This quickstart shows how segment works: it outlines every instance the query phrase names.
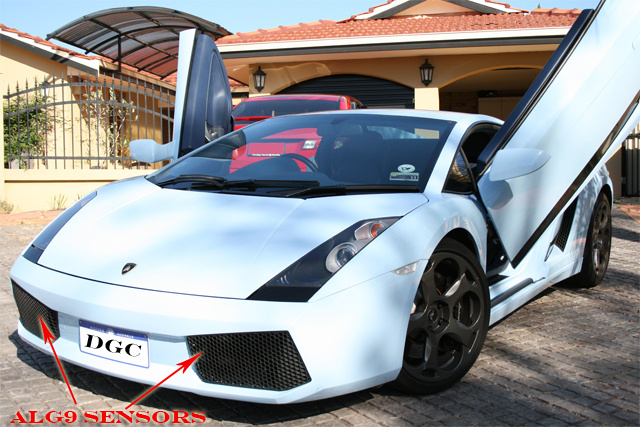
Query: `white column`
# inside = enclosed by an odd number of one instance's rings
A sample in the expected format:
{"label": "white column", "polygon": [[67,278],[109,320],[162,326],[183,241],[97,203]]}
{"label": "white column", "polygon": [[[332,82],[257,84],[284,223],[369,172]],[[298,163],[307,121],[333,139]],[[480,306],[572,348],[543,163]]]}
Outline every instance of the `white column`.
{"label": "white column", "polygon": [[439,91],[437,87],[426,87],[422,88],[416,88],[414,93],[415,101],[415,109],[438,110],[440,106],[439,101]]}

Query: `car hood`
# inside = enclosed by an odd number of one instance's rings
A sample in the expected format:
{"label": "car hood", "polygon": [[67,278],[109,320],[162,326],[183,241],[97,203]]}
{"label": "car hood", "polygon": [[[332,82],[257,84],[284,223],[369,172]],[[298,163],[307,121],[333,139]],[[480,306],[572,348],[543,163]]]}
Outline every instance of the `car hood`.
{"label": "car hood", "polygon": [[[80,210],[55,236],[39,260],[40,265],[68,274],[96,281],[151,290],[227,298],[246,298],[265,283],[305,254],[344,229],[363,219],[402,216],[427,201],[423,194],[395,194],[324,197],[303,200],[167,189],[162,189],[141,178],[109,185],[99,190],[97,197]],[[129,272],[122,273],[126,264],[136,264]]]}

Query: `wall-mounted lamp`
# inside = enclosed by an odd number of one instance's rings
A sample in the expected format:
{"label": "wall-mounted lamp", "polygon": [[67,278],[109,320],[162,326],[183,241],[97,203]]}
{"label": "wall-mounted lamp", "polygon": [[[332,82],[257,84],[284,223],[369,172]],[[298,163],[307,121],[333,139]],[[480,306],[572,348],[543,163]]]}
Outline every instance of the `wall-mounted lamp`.
{"label": "wall-mounted lamp", "polygon": [[428,62],[428,59],[426,59],[424,64],[422,64],[419,68],[422,83],[426,86],[430,86],[429,85],[433,80],[433,76],[434,66]]}
{"label": "wall-mounted lamp", "polygon": [[266,78],[266,74],[263,70],[262,72],[260,65],[258,69],[253,75],[254,86],[257,91],[260,92],[264,89],[265,85]]}
{"label": "wall-mounted lamp", "polygon": [[40,84],[41,94],[46,98],[50,97],[49,96],[50,89],[52,88],[52,84],[49,82],[45,80]]}

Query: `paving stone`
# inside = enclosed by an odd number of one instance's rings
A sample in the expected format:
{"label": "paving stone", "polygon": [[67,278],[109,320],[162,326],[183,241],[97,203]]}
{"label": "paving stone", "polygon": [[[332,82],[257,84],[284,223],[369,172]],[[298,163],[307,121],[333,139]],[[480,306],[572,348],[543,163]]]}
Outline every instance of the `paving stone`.
{"label": "paving stone", "polygon": [[[492,328],[476,364],[462,381],[450,389],[435,395],[411,396],[400,393],[389,387],[377,388],[321,401],[281,406],[259,405],[200,396],[171,390],[161,389],[137,405],[135,409],[151,411],[174,409],[204,412],[212,425],[237,427],[254,424],[292,426],[338,426],[536,425],[551,426],[576,425],[640,425],[640,291],[640,266],[637,259],[640,248],[640,225],[620,210],[616,204],[613,211],[613,246],[609,270],[602,284],[595,288],[583,290],[555,286]],[[143,385],[104,375],[68,364],[64,365],[79,404],[75,408],[53,357],[33,349],[19,338],[16,331],[18,317],[9,281],[9,269],[24,247],[40,230],[42,225],[16,224],[0,225],[0,425],[7,425],[18,411],[74,410],[79,414],[88,410],[122,410],[147,388]]]}
{"label": "paving stone", "polygon": [[404,415],[401,418],[410,424],[417,425],[415,426],[424,425],[433,425],[433,419],[425,415],[420,413],[415,412],[410,414]]}
{"label": "paving stone", "polygon": [[383,420],[383,421],[379,424],[383,426],[394,427],[407,427],[415,425],[401,418],[394,417]]}
{"label": "paving stone", "polygon": [[620,411],[622,412],[617,412],[613,414],[615,417],[626,422],[630,425],[632,425],[636,426],[640,425],[640,416],[637,411]]}
{"label": "paving stone", "polygon": [[544,419],[539,421],[538,424],[542,426],[549,426],[560,427],[568,424],[564,422],[553,418],[546,418]]}

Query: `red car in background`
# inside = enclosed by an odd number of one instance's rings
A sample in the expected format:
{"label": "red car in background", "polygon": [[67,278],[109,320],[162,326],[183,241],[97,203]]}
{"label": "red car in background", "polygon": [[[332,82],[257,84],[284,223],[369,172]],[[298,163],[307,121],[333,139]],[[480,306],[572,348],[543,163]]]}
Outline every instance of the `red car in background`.
{"label": "red car in background", "polygon": [[[366,107],[358,100],[350,96],[315,94],[294,94],[290,95],[268,95],[246,99],[235,106],[232,113],[235,123],[235,130],[240,129],[252,123],[276,116],[333,110],[361,109]],[[309,159],[315,156],[317,146],[321,138],[316,134],[315,130],[302,133],[298,129],[295,133],[289,132],[285,135],[281,135],[272,142],[258,144],[254,147],[249,143],[239,149],[234,151],[231,166],[231,172],[264,157],[276,157],[285,154],[292,156],[302,156]],[[303,171],[307,167],[302,161],[297,161]]]}
{"label": "red car in background", "polygon": [[361,102],[351,96],[315,94],[292,94],[290,95],[269,95],[250,98],[244,100],[234,107],[232,114],[235,121],[235,130],[253,123],[270,117],[294,114],[331,110],[342,110],[366,108]]}

